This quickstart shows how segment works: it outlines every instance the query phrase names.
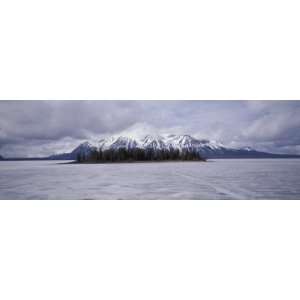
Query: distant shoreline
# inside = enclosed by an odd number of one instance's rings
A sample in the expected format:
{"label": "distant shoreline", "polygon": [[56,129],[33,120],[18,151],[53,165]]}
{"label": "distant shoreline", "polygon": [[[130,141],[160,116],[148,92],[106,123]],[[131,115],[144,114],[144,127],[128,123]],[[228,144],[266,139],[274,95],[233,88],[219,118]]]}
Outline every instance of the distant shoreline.
{"label": "distant shoreline", "polygon": [[[206,161],[204,160],[169,160],[145,161],[117,161],[113,162],[109,161],[105,162],[76,162],[76,160],[66,159],[59,159],[39,158],[3,158],[5,159],[0,159],[0,162],[11,161],[63,161],[68,161],[68,163],[74,163],[83,164],[87,163],[96,164],[101,163],[99,164],[112,163],[123,163],[144,162],[193,162],[197,162],[195,161],[201,162]],[[300,156],[294,155],[296,156],[290,155],[292,156],[272,157],[208,157],[206,160],[207,160],[220,159],[240,159],[244,160],[245,159],[249,160],[254,159],[300,159]]]}
{"label": "distant shoreline", "polygon": [[201,163],[203,162],[207,162],[207,160],[155,160],[151,161],[147,160],[139,161],[135,160],[137,161],[109,161],[95,162],[91,161],[87,162],[81,162],[73,161],[61,163],[62,164],[124,164],[143,163],[164,163],[181,162],[183,163],[188,162],[197,162]]}

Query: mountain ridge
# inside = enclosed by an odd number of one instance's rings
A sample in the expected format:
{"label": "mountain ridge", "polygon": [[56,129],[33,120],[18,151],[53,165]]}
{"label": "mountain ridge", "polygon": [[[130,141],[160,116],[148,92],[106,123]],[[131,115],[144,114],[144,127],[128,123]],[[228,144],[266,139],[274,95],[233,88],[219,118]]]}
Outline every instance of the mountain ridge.
{"label": "mountain ridge", "polygon": [[179,152],[185,151],[196,152],[205,159],[226,158],[300,158],[300,155],[292,154],[277,154],[259,151],[256,150],[250,147],[236,148],[227,147],[220,142],[206,139],[198,139],[188,134],[180,135],[171,134],[161,135],[153,135],[149,134],[138,137],[123,134],[100,139],[96,142],[86,141],[80,144],[71,151],[69,152],[55,154],[45,157],[4,157],[0,155],[0,161],[21,160],[76,160],[79,155],[89,156],[95,150],[99,151],[124,149],[128,150],[137,149],[150,150],[156,152],[164,150],[168,151],[179,150]]}
{"label": "mountain ridge", "polygon": [[250,147],[238,148],[232,148],[224,146],[222,143],[205,139],[198,139],[189,135],[151,135],[149,134],[139,138],[124,135],[118,136],[112,136],[98,140],[98,142],[94,143],[87,141],[81,144],[70,152],[48,156],[48,159],[67,160],[76,160],[79,155],[89,156],[94,151],[102,150],[100,151],[124,149],[127,150],[137,149],[157,151],[167,150],[168,151],[179,150],[179,152],[186,151],[196,152],[204,158],[283,158],[300,158],[300,155],[278,154],[258,151]]}

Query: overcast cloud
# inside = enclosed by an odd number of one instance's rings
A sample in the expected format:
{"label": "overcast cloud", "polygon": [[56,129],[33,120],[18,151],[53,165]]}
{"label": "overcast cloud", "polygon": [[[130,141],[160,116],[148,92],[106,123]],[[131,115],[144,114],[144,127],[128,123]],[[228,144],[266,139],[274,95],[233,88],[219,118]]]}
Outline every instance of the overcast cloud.
{"label": "overcast cloud", "polygon": [[107,135],[131,132],[137,134],[160,133],[190,134],[197,137],[218,140],[231,147],[242,147],[249,146],[259,150],[277,153],[300,153],[300,101],[0,101],[0,154],[6,157],[25,156],[41,156],[70,151],[81,142],[91,139],[96,140]]}

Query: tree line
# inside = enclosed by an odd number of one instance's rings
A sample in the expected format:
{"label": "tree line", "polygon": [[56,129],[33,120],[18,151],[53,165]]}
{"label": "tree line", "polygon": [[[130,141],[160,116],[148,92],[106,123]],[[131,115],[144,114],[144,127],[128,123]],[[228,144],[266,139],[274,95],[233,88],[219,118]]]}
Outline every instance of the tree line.
{"label": "tree line", "polygon": [[77,155],[77,162],[110,162],[133,161],[161,161],[165,160],[176,161],[202,161],[206,160],[197,152],[198,151],[185,149],[180,152],[178,149],[169,149],[155,150],[151,148],[147,149],[135,148],[133,149],[120,148],[116,149],[109,149],[102,151],[101,149],[97,150],[92,150],[89,154],[79,153]]}

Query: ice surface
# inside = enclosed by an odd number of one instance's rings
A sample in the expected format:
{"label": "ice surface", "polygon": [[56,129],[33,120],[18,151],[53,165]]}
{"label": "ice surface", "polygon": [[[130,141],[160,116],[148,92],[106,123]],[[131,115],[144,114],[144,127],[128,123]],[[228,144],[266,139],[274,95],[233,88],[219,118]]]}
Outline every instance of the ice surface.
{"label": "ice surface", "polygon": [[300,159],[216,159],[205,162],[174,162],[140,163],[102,164],[64,164],[60,161],[6,161],[0,162],[0,199],[300,199]]}

